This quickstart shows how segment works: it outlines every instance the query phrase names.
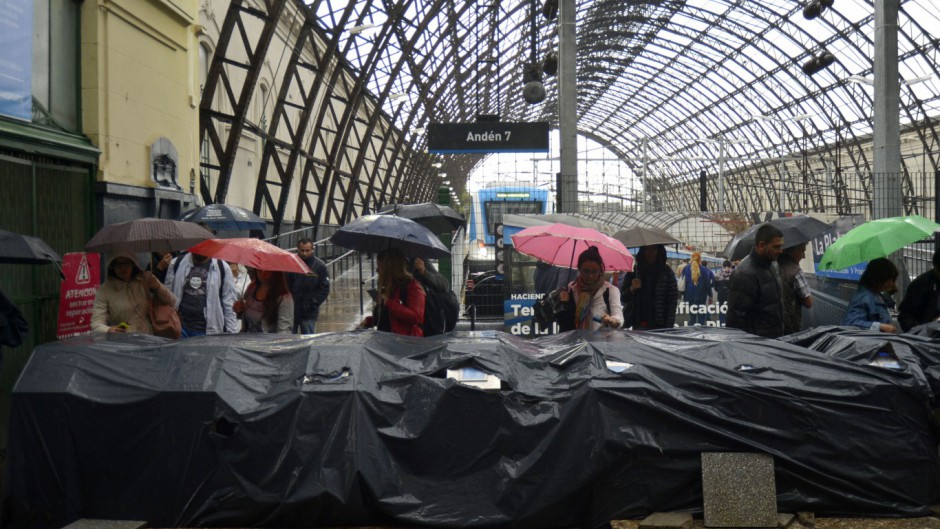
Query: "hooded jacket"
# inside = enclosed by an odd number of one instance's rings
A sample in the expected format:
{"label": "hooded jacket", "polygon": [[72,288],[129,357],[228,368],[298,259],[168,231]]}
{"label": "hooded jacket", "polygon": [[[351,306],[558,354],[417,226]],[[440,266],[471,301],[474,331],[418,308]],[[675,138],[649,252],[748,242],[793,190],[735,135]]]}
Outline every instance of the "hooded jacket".
{"label": "hooded jacket", "polygon": [[[126,251],[117,251],[108,260],[106,281],[99,287],[94,301],[91,320],[91,328],[93,332],[107,332],[110,328],[123,322],[128,324],[127,332],[152,334],[152,327],[149,316],[149,309],[152,295],[144,282],[143,272],[133,253]],[[134,271],[130,281],[123,281],[111,272],[113,263],[117,258],[127,258],[133,263]],[[155,293],[163,303],[176,305],[176,297],[162,284]]]}

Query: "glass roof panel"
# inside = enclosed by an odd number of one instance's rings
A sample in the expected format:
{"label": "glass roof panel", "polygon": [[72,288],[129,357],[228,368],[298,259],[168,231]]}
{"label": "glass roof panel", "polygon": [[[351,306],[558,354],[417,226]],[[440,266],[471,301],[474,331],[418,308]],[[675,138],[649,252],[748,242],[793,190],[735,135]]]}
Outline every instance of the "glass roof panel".
{"label": "glass roof panel", "polygon": [[[578,128],[608,143],[615,152],[630,152],[639,138],[672,135],[691,137],[737,136],[772,153],[806,128],[822,137],[861,137],[871,133],[872,91],[866,83],[849,82],[850,78],[872,79],[874,8],[871,0],[838,0],[815,21],[802,18],[802,3],[789,0],[665,0],[639,3],[616,0],[578,0]],[[538,63],[558,45],[557,21],[547,21],[539,8],[532,24],[532,2],[519,0],[403,0],[399,2],[320,0],[310,2],[325,33],[340,31],[340,48],[351,67],[365,75],[367,89],[401,129],[423,126],[432,121],[472,122],[479,113],[492,113],[507,121],[546,120],[557,124],[556,78],[545,75],[546,99],[532,106],[522,101],[523,65],[533,54],[532,26],[536,33],[534,54]],[[911,116],[940,116],[940,73],[937,66],[940,20],[935,0],[900,0],[899,73],[903,80],[919,80],[909,86],[902,85],[901,104],[912,108]],[[802,73],[800,66],[823,48],[837,56],[835,64],[811,77]],[[659,141],[650,147],[661,155],[701,151],[702,145]],[[666,172],[689,173],[693,167],[686,161]],[[414,134],[411,147],[422,151],[426,137]],[[810,115],[804,123],[791,123],[788,117]],[[754,116],[767,116],[782,122],[755,120]]]}

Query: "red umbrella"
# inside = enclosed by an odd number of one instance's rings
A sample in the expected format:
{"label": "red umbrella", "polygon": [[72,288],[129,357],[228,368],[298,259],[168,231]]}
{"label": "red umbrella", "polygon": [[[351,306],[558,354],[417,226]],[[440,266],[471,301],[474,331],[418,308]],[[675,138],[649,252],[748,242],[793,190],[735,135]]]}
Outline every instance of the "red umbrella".
{"label": "red umbrella", "polygon": [[240,264],[260,270],[290,272],[305,274],[313,273],[308,266],[295,254],[259,239],[247,238],[232,238],[230,239],[210,239],[189,248],[189,252]]}
{"label": "red umbrella", "polygon": [[526,228],[512,236],[515,250],[553,265],[571,268],[576,268],[578,255],[592,245],[597,247],[607,271],[632,271],[634,259],[627,248],[619,241],[594,229],[577,227],[557,223],[549,225]]}

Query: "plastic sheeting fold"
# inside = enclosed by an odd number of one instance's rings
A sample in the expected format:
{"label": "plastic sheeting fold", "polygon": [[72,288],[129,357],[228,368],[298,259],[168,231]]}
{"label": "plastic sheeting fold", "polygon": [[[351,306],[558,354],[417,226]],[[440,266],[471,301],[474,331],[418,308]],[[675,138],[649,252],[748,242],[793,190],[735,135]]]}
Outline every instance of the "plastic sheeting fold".
{"label": "plastic sheeting fold", "polygon": [[[779,510],[809,510],[821,515],[922,516],[940,496],[940,462],[930,412],[937,378],[927,363],[937,350],[930,340],[917,338],[895,348],[901,369],[890,369],[804,347],[825,337],[803,337],[798,344],[762,339],[730,329],[566,334],[527,341],[501,333],[461,333],[421,339],[367,330],[305,337],[213,336],[175,342],[139,335],[72,339],[37,347],[14,390],[3,502],[4,527],[57,527],[79,518],[143,519],[153,526],[292,526],[418,524],[439,527],[597,527],[612,519],[640,517],[655,511],[702,511],[701,452],[764,452],[774,457]],[[500,377],[501,391],[485,391],[445,378],[447,368],[474,367]],[[608,368],[608,361],[628,363],[620,373]]]}

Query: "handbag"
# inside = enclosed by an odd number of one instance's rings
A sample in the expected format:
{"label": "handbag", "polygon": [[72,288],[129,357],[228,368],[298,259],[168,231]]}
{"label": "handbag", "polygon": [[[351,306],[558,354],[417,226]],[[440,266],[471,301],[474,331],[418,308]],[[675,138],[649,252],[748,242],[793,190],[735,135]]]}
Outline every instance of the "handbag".
{"label": "handbag", "polygon": [[677,290],[680,292],[684,292],[686,289],[686,281],[684,271],[683,272],[679,277],[677,281]]}
{"label": "handbag", "polygon": [[150,302],[150,318],[154,335],[175,340],[181,338],[181,323],[178,312],[173,306],[161,303],[155,295]]}

